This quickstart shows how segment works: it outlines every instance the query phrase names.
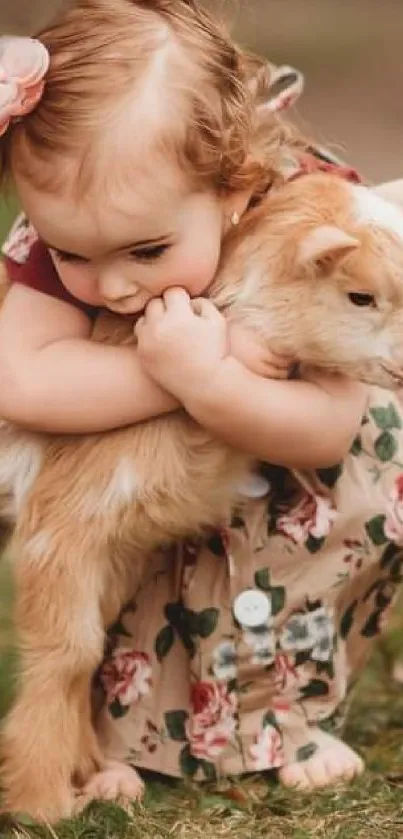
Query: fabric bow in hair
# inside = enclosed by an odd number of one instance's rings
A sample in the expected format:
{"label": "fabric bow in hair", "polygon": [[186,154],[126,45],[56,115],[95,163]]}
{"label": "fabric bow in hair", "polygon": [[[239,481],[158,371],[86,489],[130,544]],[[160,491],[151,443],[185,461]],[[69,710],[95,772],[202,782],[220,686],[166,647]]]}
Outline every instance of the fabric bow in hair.
{"label": "fabric bow in hair", "polygon": [[50,59],[49,54],[45,46],[39,40],[23,37],[0,37],[0,137],[6,132],[12,120],[30,113],[36,106],[40,100],[45,84],[44,80],[49,67]]}

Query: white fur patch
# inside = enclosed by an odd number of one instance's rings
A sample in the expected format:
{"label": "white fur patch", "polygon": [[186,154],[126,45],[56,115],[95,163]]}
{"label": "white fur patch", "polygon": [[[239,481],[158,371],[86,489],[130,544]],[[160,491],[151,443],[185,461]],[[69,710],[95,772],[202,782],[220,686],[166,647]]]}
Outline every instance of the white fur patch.
{"label": "white fur patch", "polygon": [[364,224],[376,226],[385,229],[394,234],[403,240],[403,213],[400,209],[374,193],[371,190],[359,185],[352,186],[356,198],[355,211],[357,221]]}
{"label": "white fur patch", "polygon": [[118,463],[110,482],[103,494],[102,505],[106,510],[116,505],[119,506],[123,503],[130,503],[136,495],[138,487],[137,477],[134,470],[133,465],[130,459],[123,457]]}
{"label": "white fur patch", "polygon": [[11,492],[13,499],[12,507],[10,511],[12,515],[17,515],[41,468],[43,459],[43,448],[40,441],[21,436],[15,442],[6,439],[4,448],[0,453],[0,492]]}
{"label": "white fur patch", "polygon": [[118,463],[109,483],[102,492],[97,492],[95,486],[91,493],[87,493],[84,502],[82,509],[82,516],[84,520],[95,517],[100,514],[106,514],[110,511],[114,511],[131,503],[138,493],[138,481],[131,460],[124,456]]}
{"label": "white fur patch", "polygon": [[50,550],[52,543],[51,535],[45,531],[39,531],[26,542],[24,549],[28,554],[30,559],[41,561]]}
{"label": "white fur patch", "polygon": [[252,300],[261,287],[262,283],[262,270],[261,266],[252,265],[252,267],[248,265],[248,269],[243,279],[243,283],[241,288],[237,289],[234,302],[236,304],[248,302]]}

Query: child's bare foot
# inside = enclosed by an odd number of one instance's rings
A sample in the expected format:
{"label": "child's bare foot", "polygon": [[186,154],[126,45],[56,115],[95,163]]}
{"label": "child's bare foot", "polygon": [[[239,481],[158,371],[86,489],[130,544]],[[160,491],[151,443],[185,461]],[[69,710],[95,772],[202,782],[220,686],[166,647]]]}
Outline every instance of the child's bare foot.
{"label": "child's bare foot", "polygon": [[339,782],[351,781],[363,772],[364,764],[361,758],[348,746],[340,740],[324,732],[315,726],[309,727],[302,726],[300,730],[296,728],[289,731],[283,731],[284,749],[288,761],[279,771],[279,779],[286,787],[293,787],[303,791],[308,791],[333,785]]}
{"label": "child's bare foot", "polygon": [[392,676],[393,680],[399,684],[403,684],[403,663],[402,659],[397,659],[394,663],[392,670]]}
{"label": "child's bare foot", "polygon": [[104,765],[103,769],[93,775],[87,783],[79,792],[77,796],[76,809],[77,813],[81,812],[89,803],[95,800],[114,801],[124,807],[142,799],[144,792],[144,784],[138,773],[129,765],[116,761],[107,761]]}

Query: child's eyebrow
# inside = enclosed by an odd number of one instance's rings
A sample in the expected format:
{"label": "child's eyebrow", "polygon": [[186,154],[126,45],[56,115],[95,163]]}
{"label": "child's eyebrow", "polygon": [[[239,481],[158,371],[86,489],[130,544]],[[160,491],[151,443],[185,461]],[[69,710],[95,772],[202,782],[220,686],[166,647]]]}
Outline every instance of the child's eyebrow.
{"label": "child's eyebrow", "polygon": [[137,242],[131,242],[127,244],[122,244],[116,248],[116,251],[124,250],[137,249],[143,247],[155,245],[166,242],[172,237],[172,233],[166,233],[164,235],[136,241]]}
{"label": "child's eyebrow", "polygon": [[[172,238],[172,233],[167,233],[162,236],[139,240],[135,242],[123,243],[114,248],[113,252],[117,253],[117,252],[129,250],[134,250],[167,242],[168,240]],[[83,259],[81,260],[88,259],[88,257],[57,247],[42,239],[42,243],[48,250],[52,250],[72,258]]]}

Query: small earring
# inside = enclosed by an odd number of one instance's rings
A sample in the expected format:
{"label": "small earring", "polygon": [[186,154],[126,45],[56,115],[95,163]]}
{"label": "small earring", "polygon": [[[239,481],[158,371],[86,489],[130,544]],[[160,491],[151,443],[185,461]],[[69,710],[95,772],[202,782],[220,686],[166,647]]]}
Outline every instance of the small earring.
{"label": "small earring", "polygon": [[232,226],[238,226],[240,221],[240,216],[237,211],[234,211],[230,217],[230,221]]}

